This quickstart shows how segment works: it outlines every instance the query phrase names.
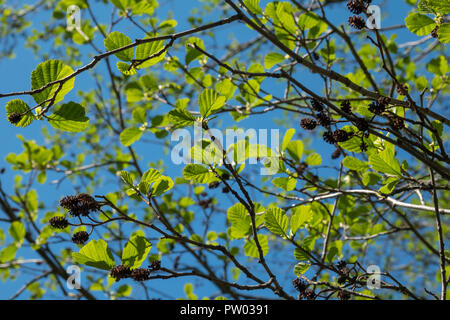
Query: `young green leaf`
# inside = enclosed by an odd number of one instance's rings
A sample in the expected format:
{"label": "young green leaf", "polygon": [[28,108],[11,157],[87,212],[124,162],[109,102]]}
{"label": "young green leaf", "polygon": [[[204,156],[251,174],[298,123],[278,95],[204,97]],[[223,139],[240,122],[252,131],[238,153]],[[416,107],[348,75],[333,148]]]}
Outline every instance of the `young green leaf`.
{"label": "young green leaf", "polygon": [[[246,256],[255,258],[259,258],[259,252],[256,243],[254,239],[250,239],[252,240],[247,240],[244,245],[244,251]],[[264,257],[269,251],[268,239],[266,235],[264,235],[258,234],[258,240],[260,244],[262,251]]]}
{"label": "young green leaf", "polygon": [[201,115],[205,118],[207,117],[222,107],[225,103],[226,99],[225,97],[220,95],[215,91],[212,89],[206,89],[200,94],[199,101],[199,107]]}
{"label": "young green leaf", "polygon": [[279,177],[272,180],[272,183],[276,186],[287,191],[291,191],[295,188],[297,181],[295,178],[289,177]]}
{"label": "young green leaf", "polygon": [[85,130],[89,125],[89,118],[85,114],[85,108],[80,105],[80,104],[72,102],[64,104],[57,108],[55,108],[54,113],[48,117],[49,123],[55,128],[63,131],[70,132],[80,132]]}
{"label": "young green leaf", "polygon": [[297,207],[293,209],[293,213],[291,216],[290,221],[290,225],[291,233],[294,235],[298,230],[301,227],[313,217],[313,211],[312,211],[310,206],[308,205],[303,205]]}
{"label": "young green leaf", "polygon": [[72,256],[75,262],[85,265],[100,269],[109,270],[116,265],[115,264],[112,254],[107,244],[102,238],[98,240],[92,240],[82,247],[79,252],[73,252]]}
{"label": "young green leaf", "polygon": [[[105,48],[109,51],[115,50],[126,46],[131,44],[132,42],[130,38],[124,34],[116,31],[114,31],[107,36],[104,41]],[[134,47],[119,51],[115,53],[116,57],[123,61],[131,61],[134,56]]]}
{"label": "young green leaf", "polygon": [[22,241],[24,239],[26,231],[25,227],[22,222],[18,221],[15,221],[10,225],[9,229],[9,233],[14,240],[18,242]]}
{"label": "young green leaf", "polygon": [[366,171],[369,167],[369,165],[365,162],[353,157],[349,156],[348,156],[344,158],[343,162],[343,166],[349,169],[357,171]]}
{"label": "young green leaf", "polygon": [[120,135],[120,142],[125,146],[129,146],[134,143],[140,139],[143,133],[143,132],[140,128],[132,127],[124,129]]}
{"label": "young green leaf", "polygon": [[[31,89],[34,90],[42,88],[52,82],[64,79],[65,78],[73,73],[73,69],[62,62],[58,60],[48,60],[38,65],[36,69],[31,74]],[[33,95],[35,102],[39,104],[54,97],[53,104],[55,104],[63,100],[64,97],[74,86],[75,76],[65,82],[59,89],[60,83],[55,84]],[[43,106],[47,106],[50,102],[50,101],[43,104]],[[58,93],[55,95],[58,90]]]}
{"label": "young green leaf", "polygon": [[433,29],[435,28],[436,24],[434,20],[427,16],[423,14],[419,13],[414,13],[414,12],[409,14],[407,18],[405,20],[407,28],[412,32],[419,36],[422,36],[430,34]]}
{"label": "young green leaf", "polygon": [[285,237],[286,235],[288,223],[288,219],[285,213],[282,209],[278,208],[272,208],[268,209],[264,217],[264,219],[265,227],[273,233],[280,236]]}
{"label": "young green leaf", "polygon": [[184,169],[183,172],[183,176],[187,179],[193,181],[197,183],[210,183],[214,181],[218,181],[219,179],[215,177],[214,173],[210,171],[205,167],[201,165],[197,164],[187,164]]}
{"label": "young green leaf", "polygon": [[126,244],[123,250],[122,255],[122,264],[131,268],[132,269],[139,268],[146,258],[151,249],[152,245],[145,237],[144,232],[139,230],[132,235]]}
{"label": "young green leaf", "polygon": [[136,59],[137,61],[141,60],[144,61],[136,66],[137,69],[141,69],[146,68],[155,64],[164,59],[166,51],[162,51],[164,47],[163,41],[151,41],[153,42],[148,42],[137,46],[136,51]]}
{"label": "young green leaf", "polygon": [[264,65],[265,69],[270,69],[275,65],[284,61],[284,55],[275,52],[271,52],[266,55],[264,61]]}

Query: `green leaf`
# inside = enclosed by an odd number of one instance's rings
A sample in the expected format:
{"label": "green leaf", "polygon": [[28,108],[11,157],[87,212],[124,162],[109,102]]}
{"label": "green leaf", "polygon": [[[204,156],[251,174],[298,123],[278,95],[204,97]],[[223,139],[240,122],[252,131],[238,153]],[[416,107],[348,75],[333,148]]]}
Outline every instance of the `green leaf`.
{"label": "green leaf", "polygon": [[362,181],[365,186],[372,185],[376,184],[380,179],[381,181],[381,176],[378,174],[377,173],[368,171],[363,174]]}
{"label": "green leaf", "polygon": [[[246,256],[247,256],[255,258],[259,258],[259,254],[258,249],[256,245],[256,243],[254,239],[250,239],[252,240],[247,240],[244,246],[244,251]],[[269,250],[268,239],[266,235],[262,235],[258,234],[258,240],[260,244],[262,251],[264,257],[267,254]]]}
{"label": "green leaf", "polygon": [[305,160],[305,162],[309,165],[313,166],[317,165],[321,165],[322,161],[320,154],[316,153],[312,153],[314,154],[310,154]]}
{"label": "green leaf", "polygon": [[176,108],[176,109],[171,110],[168,115],[169,119],[173,122],[175,126],[179,127],[183,127],[192,125],[196,122],[196,117],[191,114],[188,110],[180,108]]}
{"label": "green leaf", "polygon": [[14,259],[17,251],[18,250],[18,246],[14,243],[12,243],[9,245],[4,247],[0,252],[0,262],[4,263],[10,261]]}
{"label": "green leaf", "polygon": [[259,5],[260,0],[244,0],[244,3],[247,8],[254,14],[258,15],[262,13],[262,11]]}
{"label": "green leaf", "polygon": [[288,219],[284,211],[280,208],[269,208],[264,216],[264,219],[265,227],[270,231],[275,234],[280,236],[285,237],[286,235],[288,223]]}
{"label": "green leaf", "polygon": [[204,40],[194,37],[192,37],[187,40],[186,44],[186,48],[185,63],[187,65],[191,62],[203,56],[203,53],[202,53],[196,49],[188,45],[189,44],[195,44],[200,48],[204,50],[205,48],[203,41]]}
{"label": "green leaf", "polygon": [[409,14],[407,18],[405,20],[407,28],[412,32],[419,36],[422,36],[430,34],[433,29],[435,28],[436,24],[434,20],[427,16],[423,14],[419,13],[414,13],[414,12]]}
{"label": "green leaf", "polygon": [[225,97],[220,95],[215,91],[212,89],[206,89],[200,94],[199,101],[199,107],[201,115],[205,118],[213,113],[217,110],[221,108],[225,103],[226,99]]}
{"label": "green leaf", "polygon": [[130,127],[132,128],[128,128],[124,129],[120,135],[120,142],[125,146],[129,146],[140,139],[143,133],[144,132],[140,129],[135,127]]}
{"label": "green leaf", "polygon": [[100,269],[109,270],[116,265],[115,264],[112,254],[107,244],[102,238],[98,240],[92,240],[80,249],[79,253],[73,252],[72,256],[75,262],[85,265]]}
{"label": "green leaf", "polygon": [[309,269],[311,265],[309,263],[305,263],[301,262],[297,264],[296,264],[294,268],[294,271],[295,275],[299,276],[303,274]]}
{"label": "green leaf", "polygon": [[302,250],[299,248],[295,248],[294,252],[294,256],[296,260],[304,261],[308,261],[310,260],[310,256],[303,250]]}
{"label": "green leaf", "polygon": [[120,174],[121,179],[128,185],[130,186],[134,186],[134,182],[132,177],[131,174],[126,171],[121,171]]}
{"label": "green leaf", "polygon": [[311,29],[320,23],[320,19],[315,13],[311,12],[307,12],[299,16],[297,23],[300,29],[305,30]]}
{"label": "green leaf", "polygon": [[244,237],[251,233],[251,219],[248,212],[244,206],[240,203],[236,203],[227,210],[227,220],[232,224],[231,231],[231,236],[235,239],[239,239]]}
{"label": "green leaf", "polygon": [[[48,60],[38,65],[36,69],[31,74],[31,89],[33,90],[41,88],[52,82],[65,78],[73,73],[73,69],[62,62],[58,60]],[[59,84],[55,84],[42,91],[34,94],[33,95],[35,102],[39,104],[47,100],[52,98],[58,89]],[[64,96],[70,91],[71,91],[74,85],[75,77],[72,78],[64,82],[61,88],[56,95],[53,104],[55,104],[63,100]],[[43,103],[43,107],[47,106],[51,102]]]}
{"label": "green leaf", "polygon": [[291,128],[287,130],[283,138],[281,149],[280,151],[284,151],[287,147],[295,133],[295,129]]}
{"label": "green leaf", "polygon": [[174,184],[173,180],[169,177],[167,176],[163,176],[155,182],[152,187],[152,195],[155,196],[159,196],[171,189],[173,188]]}
{"label": "green leaf", "polygon": [[284,61],[285,57],[282,54],[274,52],[269,52],[265,57],[264,61],[264,65],[265,69],[270,69],[275,65]]}
{"label": "green leaf", "polygon": [[141,179],[141,182],[152,183],[158,180],[162,177],[160,172],[158,170],[151,168],[144,173]]}
{"label": "green leaf", "polygon": [[125,75],[130,76],[128,75],[133,75],[137,73],[136,69],[130,65],[124,62],[120,61],[117,62],[117,67],[120,72]]}
{"label": "green leaf", "polygon": [[79,104],[74,102],[69,102],[55,109],[54,113],[48,117],[49,124],[53,127],[60,130],[68,132],[80,132],[85,130],[89,125],[89,118],[85,114],[85,108]]}
{"label": "green leaf", "polygon": [[448,0],[427,0],[428,7],[430,8],[437,13],[441,15],[443,15],[450,14],[450,1]]}
{"label": "green leaf", "polygon": [[357,171],[366,171],[369,167],[369,165],[365,162],[353,157],[349,156],[348,156],[344,158],[343,162],[343,166],[349,169]]}
{"label": "green leaf", "polygon": [[139,268],[146,258],[151,249],[152,245],[145,237],[145,233],[141,230],[137,230],[139,231],[134,232],[126,244],[122,253],[122,264],[131,268],[132,269]]}
{"label": "green leaf", "polygon": [[434,14],[436,13],[431,7],[429,4],[429,1],[431,0],[420,0],[417,7],[419,12],[421,13],[425,13]]}
{"label": "green leaf", "polygon": [[387,178],[387,183],[382,187],[378,190],[382,193],[385,194],[389,194],[393,191],[395,187],[400,181],[401,180],[392,177],[388,179]]}
{"label": "green leaf", "polygon": [[139,69],[146,68],[155,64],[159,62],[165,58],[166,51],[161,51],[164,47],[163,41],[151,41],[153,42],[148,42],[137,46],[136,51],[136,60],[140,60],[149,58],[149,57],[153,56],[153,58],[149,59],[142,63],[137,65],[136,68]]}
{"label": "green leaf", "polygon": [[15,222],[12,222],[9,228],[9,233],[10,235],[15,241],[20,242],[24,239],[26,231],[25,227],[22,222],[18,221],[13,221]]}
{"label": "green leaf", "polygon": [[293,140],[289,142],[287,146],[287,150],[288,152],[294,160],[299,161],[300,161],[301,158],[303,154],[304,146],[302,141],[298,140]]}
{"label": "green leaf", "polygon": [[[131,44],[132,42],[130,38],[124,34],[120,32],[114,31],[107,36],[104,40],[104,44],[105,48],[109,51],[115,50]],[[134,56],[134,48],[132,47],[115,53],[116,57],[123,61],[131,61]]]}
{"label": "green leaf", "polygon": [[199,183],[208,183],[219,180],[219,179],[215,177],[214,173],[210,171],[205,167],[201,165],[197,164],[187,164],[183,170],[183,174],[184,178]]}
{"label": "green leaf", "polygon": [[429,63],[428,63],[426,67],[428,71],[440,76],[444,76],[447,72],[448,68],[447,59],[443,56],[441,56],[434,59],[431,59]]}
{"label": "green leaf", "polygon": [[15,99],[8,102],[5,108],[6,108],[7,117],[14,113],[18,113],[22,115],[21,119],[18,123],[14,124],[17,127],[25,127],[29,125],[33,122],[34,118],[34,117],[28,105],[23,101],[19,99]]}
{"label": "green leaf", "polygon": [[290,218],[290,225],[291,233],[294,235],[298,230],[301,227],[307,222],[312,219],[313,215],[313,211],[312,211],[310,206],[308,205],[303,205],[297,207],[293,209],[293,213]]}
{"label": "green leaf", "polygon": [[450,41],[450,23],[442,23],[444,24],[440,25],[438,32],[438,38],[441,43],[449,43]]}
{"label": "green leaf", "polygon": [[289,177],[279,177],[272,180],[272,183],[276,186],[287,191],[291,191],[294,190],[296,185],[297,181],[295,178]]}
{"label": "green leaf", "polygon": [[372,154],[374,155],[369,156],[369,163],[372,167],[376,171],[397,176],[401,176],[401,172],[399,163],[397,159],[395,159],[394,152],[394,148],[386,148],[385,150],[377,154]]}

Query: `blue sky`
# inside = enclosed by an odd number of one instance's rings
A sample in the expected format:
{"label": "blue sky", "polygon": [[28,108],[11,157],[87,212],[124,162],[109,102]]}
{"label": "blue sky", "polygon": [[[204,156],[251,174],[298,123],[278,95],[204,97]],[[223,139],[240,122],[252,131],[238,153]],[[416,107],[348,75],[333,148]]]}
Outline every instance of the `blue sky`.
{"label": "blue sky", "polygon": [[[30,74],[41,60],[35,57],[29,49],[25,48],[23,42],[19,42],[15,50],[16,58],[9,60],[0,58],[0,68],[2,76],[0,78],[0,92],[22,91],[30,88]],[[40,131],[43,125],[48,127],[47,122],[35,122],[27,128],[16,128],[8,123],[4,115],[0,120],[0,132],[3,139],[3,145],[0,151],[0,168],[9,166],[4,159],[7,154],[21,152],[22,148],[20,140],[16,138],[16,134],[21,134],[27,139],[34,139],[40,144],[44,144],[44,139]],[[165,2],[157,11],[159,16],[165,17],[170,10],[178,22],[177,31],[185,30],[188,26],[185,21],[191,9],[200,5],[201,1],[187,0],[174,0]],[[411,8],[402,1],[373,1],[374,4],[380,4],[382,8],[382,27],[404,23],[404,20]],[[73,189],[68,181],[63,183],[58,189],[47,182],[58,176],[50,174],[45,186],[36,185],[41,201],[48,203],[56,203],[63,194],[70,193]],[[239,123],[239,127],[250,128],[278,128],[273,119],[277,118],[277,113],[271,113],[270,116],[256,116]],[[219,28],[216,35],[220,38],[229,38],[231,32],[240,41],[254,35],[250,30],[244,29],[242,24],[235,23],[229,26]],[[154,149],[150,152],[147,146],[139,143],[136,147],[137,153],[141,155],[140,163],[144,166],[151,161],[156,161],[162,157],[168,157],[160,150]],[[66,96],[66,100],[78,101],[77,90],[90,90],[92,83],[89,73],[85,73],[76,78],[74,89]],[[10,297],[12,292],[18,290],[29,277],[23,273],[15,282],[0,283],[0,300]],[[183,282],[177,281],[154,283],[150,286],[157,288],[161,285],[175,297],[183,296]],[[328,18],[337,23],[345,22],[349,14],[343,4],[327,10]],[[94,5],[94,12],[100,22],[108,23],[110,12]],[[131,33],[130,37],[142,37],[142,33],[134,32],[135,28],[125,22],[121,22],[119,30],[128,34]],[[3,184],[10,192],[14,176],[10,169],[0,177]],[[397,36],[400,43],[416,39],[418,38],[406,30],[399,30]],[[315,147],[317,152],[321,154],[324,160],[329,159],[330,148],[322,143],[318,143]],[[40,28],[40,22],[50,19],[48,11],[44,14],[34,15],[32,20],[34,28]],[[180,176],[183,166],[172,166],[168,168],[167,174],[173,177]],[[82,48],[83,58],[83,65],[91,60],[88,54],[92,52],[90,47],[86,46]],[[211,290],[211,286],[205,286],[194,291],[201,297]],[[311,78],[310,87],[320,90],[321,82]],[[226,125],[232,125],[231,117],[223,115],[220,120]],[[30,258],[31,253],[26,249],[19,251],[19,256]],[[95,42],[99,48],[103,48],[103,39],[98,35]],[[104,186],[105,190],[98,190],[98,193],[113,191],[116,186],[109,187]],[[0,99],[0,104],[5,105],[11,98]],[[21,97],[28,103],[32,104],[32,99],[28,97]],[[135,286],[136,293],[141,294],[139,286]],[[29,3],[34,3],[34,1],[20,1],[20,4]],[[261,1],[261,7],[265,7],[266,1]],[[282,137],[286,129],[282,128],[280,133]],[[28,293],[24,293],[20,298],[26,298]],[[398,31],[387,32],[388,36]],[[19,2],[7,1],[11,4]],[[87,16],[87,11],[81,13]],[[278,84],[272,83],[275,88]],[[44,45],[42,52],[46,50]],[[369,42],[363,39],[364,43]]]}

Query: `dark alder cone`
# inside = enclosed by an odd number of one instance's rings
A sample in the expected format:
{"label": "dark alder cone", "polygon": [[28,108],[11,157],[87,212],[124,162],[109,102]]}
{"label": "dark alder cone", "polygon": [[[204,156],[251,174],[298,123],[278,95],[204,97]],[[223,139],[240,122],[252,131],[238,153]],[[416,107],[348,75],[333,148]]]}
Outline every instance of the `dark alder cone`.
{"label": "dark alder cone", "polygon": [[316,297],[316,295],[313,289],[309,289],[309,288],[299,295],[300,300],[301,299],[303,298],[309,300],[314,300]]}
{"label": "dark alder cone", "polygon": [[303,280],[299,278],[297,278],[293,280],[292,283],[295,289],[301,293],[305,291],[307,287],[307,283]]}
{"label": "dark alder cone", "polygon": [[69,224],[68,220],[64,217],[62,216],[54,216],[56,217],[52,217],[49,221],[50,224],[53,228],[62,229],[66,228]]}
{"label": "dark alder cone", "polygon": [[323,135],[323,140],[326,142],[330,144],[334,144],[336,143],[333,133],[329,131],[326,131]]}
{"label": "dark alder cone", "polygon": [[378,102],[373,102],[369,104],[369,111],[373,113],[373,114],[380,115],[385,111],[385,104],[381,104],[377,101]]}
{"label": "dark alder cone", "polygon": [[354,28],[360,30],[364,28],[365,28],[365,21],[362,17],[355,15],[350,17],[349,16],[348,23],[349,25]]}
{"label": "dark alder cone", "polygon": [[210,204],[212,201],[212,199],[204,199],[206,200],[202,200],[198,201],[198,205],[202,207],[204,209],[208,208]]}
{"label": "dark alder cone", "polygon": [[330,119],[326,113],[322,112],[318,113],[317,112],[316,116],[318,120],[319,125],[326,127],[330,125],[331,123]]}
{"label": "dark alder cone", "polygon": [[300,121],[300,123],[301,127],[306,130],[314,130],[316,128],[317,124],[316,120],[312,118],[305,118]]}
{"label": "dark alder cone", "polygon": [[338,294],[337,292],[337,297],[341,300],[349,300],[351,296],[351,294],[349,292],[341,290],[339,290]]}
{"label": "dark alder cone", "polygon": [[62,208],[68,209],[70,214],[73,216],[87,216],[90,212],[94,212],[99,210],[101,206],[97,201],[88,194],[83,193],[75,196],[67,196],[60,200],[60,204]]}
{"label": "dark alder cone", "polygon": [[203,197],[206,197],[207,195],[207,193],[206,192],[202,192],[200,195]]}
{"label": "dark alder cone", "polygon": [[313,109],[319,112],[323,111],[324,107],[323,103],[317,100],[317,99],[313,99],[311,100],[311,104],[313,108]]}
{"label": "dark alder cone", "polygon": [[355,126],[361,131],[365,131],[369,129],[369,124],[367,120],[363,118],[358,118],[355,123]]}
{"label": "dark alder cone", "polygon": [[16,112],[11,113],[8,117],[8,121],[13,124],[16,124],[21,121],[22,117],[22,115]]}
{"label": "dark alder cone", "polygon": [[216,181],[212,182],[208,185],[209,189],[214,189],[218,187],[220,183],[219,181]]}
{"label": "dark alder cone", "polygon": [[301,163],[301,164],[296,167],[296,170],[299,175],[303,175],[304,171],[307,169],[308,165],[304,162]]}
{"label": "dark alder cone", "polygon": [[313,54],[312,55],[315,60],[319,60],[320,58],[320,56],[316,53],[318,52],[313,52]]}
{"label": "dark alder cone", "polygon": [[397,87],[397,92],[399,95],[403,95],[403,96],[407,95],[408,91],[408,86],[405,84],[399,84]]}
{"label": "dark alder cone", "polygon": [[355,14],[359,14],[363,12],[365,9],[365,4],[360,0],[350,0],[349,2],[348,0],[347,6],[348,10]]}
{"label": "dark alder cone", "polygon": [[350,270],[347,266],[347,263],[344,261],[340,261],[336,266],[338,270],[339,277],[338,279],[338,283],[341,284],[345,283],[348,279],[349,273],[350,275]]}
{"label": "dark alder cone", "polygon": [[159,260],[155,260],[155,262],[154,260],[150,266],[149,266],[152,271],[160,270],[161,266],[161,261]]}
{"label": "dark alder cone", "polygon": [[341,103],[341,110],[346,113],[352,113],[351,109],[351,105],[349,101],[347,100],[346,100]]}
{"label": "dark alder cone", "polygon": [[131,278],[135,280],[136,281],[144,281],[149,280],[151,270],[143,268],[138,268],[131,271]]}
{"label": "dark alder cone", "polygon": [[110,271],[110,276],[116,280],[117,281],[124,278],[129,278],[131,275],[131,269],[127,266],[121,265],[120,265],[113,267]]}
{"label": "dark alder cone", "polygon": [[342,130],[338,129],[333,132],[333,137],[336,142],[344,142],[350,139],[352,137],[344,130]]}
{"label": "dark alder cone", "polygon": [[380,105],[381,104],[385,106],[389,105],[390,101],[390,99],[388,97],[382,96],[378,98],[377,101]]}
{"label": "dark alder cone", "polygon": [[404,122],[403,118],[397,117],[390,119],[390,125],[393,129],[398,130],[400,130],[404,128]]}
{"label": "dark alder cone", "polygon": [[438,25],[432,30],[431,35],[433,38],[438,38],[439,25]]}
{"label": "dark alder cone", "polygon": [[76,233],[72,236],[72,242],[76,243],[77,244],[83,244],[88,241],[89,237],[89,234],[85,231],[81,231]]}
{"label": "dark alder cone", "polygon": [[222,193],[229,193],[230,191],[229,187],[226,186],[222,189]]}
{"label": "dark alder cone", "polygon": [[227,173],[223,173],[221,176],[222,179],[225,180],[229,180],[230,179],[230,175]]}
{"label": "dark alder cone", "polygon": [[331,158],[334,160],[340,157],[341,153],[341,150],[339,149],[337,149],[332,153]]}

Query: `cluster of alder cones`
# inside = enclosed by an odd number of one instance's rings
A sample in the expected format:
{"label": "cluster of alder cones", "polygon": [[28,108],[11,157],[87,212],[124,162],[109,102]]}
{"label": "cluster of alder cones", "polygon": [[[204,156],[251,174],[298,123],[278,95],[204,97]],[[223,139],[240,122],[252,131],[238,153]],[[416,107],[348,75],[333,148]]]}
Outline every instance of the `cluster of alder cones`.
{"label": "cluster of alder cones", "polygon": [[[83,193],[73,196],[67,196],[61,199],[60,203],[61,207],[69,210],[69,214],[73,217],[88,216],[90,213],[99,211],[101,208],[101,203],[97,201],[91,196],[85,193]],[[52,227],[58,229],[64,229],[71,224],[69,222],[64,216],[59,215],[51,218],[49,222]],[[85,231],[80,231],[73,234],[72,241],[77,244],[82,244],[86,243],[89,239],[89,234]]]}
{"label": "cluster of alder cones", "polygon": [[353,16],[349,17],[348,22],[349,25],[354,28],[360,30],[366,27],[365,19],[359,15],[362,13],[365,13],[367,9],[371,2],[371,0],[349,0],[347,4],[347,6],[348,10],[354,14]]}
{"label": "cluster of alder cones", "polygon": [[[361,136],[361,141],[360,148],[362,152],[367,151],[367,144],[362,137],[368,137],[368,131],[370,127],[370,121],[363,117],[359,117],[353,114],[350,102],[346,100],[341,103],[341,110],[346,114],[352,115],[356,118],[352,120],[353,124],[359,130],[356,132],[348,132],[342,129],[339,129],[332,131],[329,125],[334,121],[329,116],[324,107],[324,104],[316,99],[311,99],[311,105],[315,113],[315,118],[303,118],[300,122],[300,126],[306,130],[314,130],[318,125],[323,126],[326,130],[323,135],[323,140],[330,144],[337,145],[337,143],[348,141],[348,140],[357,135]],[[388,119],[390,127],[395,130],[400,130],[404,128],[404,119],[395,115],[386,113],[390,100],[388,97],[381,96],[378,100],[369,103],[368,110],[376,116],[384,116]],[[332,159],[336,159],[340,157],[341,151],[338,146],[337,148],[332,154]],[[404,94],[407,89],[407,85],[401,85],[399,90],[399,94]]]}

